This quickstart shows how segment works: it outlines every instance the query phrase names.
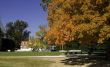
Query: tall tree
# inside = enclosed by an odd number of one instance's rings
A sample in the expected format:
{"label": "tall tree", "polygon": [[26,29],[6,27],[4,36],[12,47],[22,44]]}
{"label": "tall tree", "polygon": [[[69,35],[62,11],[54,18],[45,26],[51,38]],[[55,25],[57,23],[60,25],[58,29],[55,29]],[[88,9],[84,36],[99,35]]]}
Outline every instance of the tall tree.
{"label": "tall tree", "polygon": [[21,41],[23,40],[27,40],[29,38],[29,34],[30,32],[25,29],[29,26],[28,25],[27,22],[20,20],[18,20],[14,22],[10,22],[6,24],[6,34],[7,38],[11,38],[11,39],[15,40],[15,41],[17,44],[17,48],[20,48]]}
{"label": "tall tree", "polygon": [[[66,37],[68,42],[69,41],[70,41],[78,39],[79,40],[84,43],[87,40],[84,40],[89,38],[90,41],[87,41],[90,43],[95,41],[99,43],[103,43],[105,39],[106,40],[109,39],[109,21],[110,17],[109,19],[110,13],[109,15],[110,11],[109,13],[110,4],[109,0],[71,0],[73,1],[69,0],[53,0],[51,1],[53,2],[49,3],[48,8],[48,15],[49,25],[50,29],[48,33],[53,35],[55,35],[53,34],[58,35],[60,36],[56,37],[56,41],[55,39],[56,42],[58,38],[59,39],[63,38],[62,42],[63,41],[66,42]],[[56,33],[55,32],[56,30]]]}
{"label": "tall tree", "polygon": [[47,3],[48,7],[48,16],[49,26],[49,30],[46,35],[45,39],[47,40],[49,44],[54,44],[63,45],[69,42],[74,41],[79,41],[79,43],[88,45],[86,44],[92,45],[97,43],[101,44],[105,44],[106,45],[107,55],[109,58],[110,54],[110,36],[110,0],[51,0],[51,2]]}
{"label": "tall tree", "polygon": [[[96,43],[100,43],[100,44],[104,43],[109,44],[110,38],[110,0],[52,0],[48,5],[48,13],[49,27],[49,31],[48,31],[46,36],[45,39],[49,42],[47,43],[63,44],[63,45],[67,43],[68,42],[78,40],[80,43],[85,44],[91,44],[89,45]],[[109,51],[110,53],[110,50]]]}
{"label": "tall tree", "polygon": [[78,41],[82,44],[87,44],[92,45],[96,43],[102,44],[106,44],[107,46],[106,51],[107,49],[107,54],[108,58],[110,56],[109,51],[110,53],[110,47],[109,43],[110,39],[110,0],[52,0],[48,5],[48,16],[49,26],[49,30],[46,35],[45,39],[47,40],[49,44],[56,44],[63,45],[69,42],[74,41]]}

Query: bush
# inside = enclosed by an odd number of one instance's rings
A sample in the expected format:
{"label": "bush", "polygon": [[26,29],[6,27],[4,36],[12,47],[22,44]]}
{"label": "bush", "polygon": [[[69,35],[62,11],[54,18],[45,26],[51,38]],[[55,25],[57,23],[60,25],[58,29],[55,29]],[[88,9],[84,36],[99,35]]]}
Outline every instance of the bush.
{"label": "bush", "polygon": [[0,51],[7,51],[9,50],[14,51],[15,50],[15,46],[16,46],[14,41],[12,39],[2,38],[1,41],[2,45],[1,43],[1,47]]}

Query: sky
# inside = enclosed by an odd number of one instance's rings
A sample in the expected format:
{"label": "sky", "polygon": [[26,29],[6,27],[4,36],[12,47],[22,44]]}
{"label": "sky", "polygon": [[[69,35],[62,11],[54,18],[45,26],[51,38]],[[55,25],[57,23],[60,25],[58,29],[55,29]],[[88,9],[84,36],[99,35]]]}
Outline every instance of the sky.
{"label": "sky", "polygon": [[47,18],[47,13],[44,11],[43,10],[41,6],[40,5],[41,0],[0,0],[0,19],[3,25],[5,26],[5,24],[11,21],[22,20],[27,22],[29,26],[27,29],[32,32],[31,33],[30,35],[33,36],[35,35],[35,31],[36,33],[39,29],[38,26],[43,24],[44,25],[48,23]]}

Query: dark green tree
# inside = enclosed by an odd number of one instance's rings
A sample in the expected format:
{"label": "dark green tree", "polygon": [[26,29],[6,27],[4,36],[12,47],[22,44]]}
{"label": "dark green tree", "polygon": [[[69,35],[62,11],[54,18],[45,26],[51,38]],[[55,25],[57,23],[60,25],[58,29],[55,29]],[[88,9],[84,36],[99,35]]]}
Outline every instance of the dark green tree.
{"label": "dark green tree", "polygon": [[20,20],[18,20],[14,22],[10,22],[6,24],[6,34],[7,38],[9,38],[13,39],[16,43],[16,45],[17,43],[16,48],[20,48],[21,41],[23,40],[27,40],[29,37],[29,33],[31,33],[27,30],[26,29],[28,26],[27,22]]}
{"label": "dark green tree", "polygon": [[26,29],[23,33],[22,38],[22,40],[29,40],[29,35],[31,32],[27,30]]}

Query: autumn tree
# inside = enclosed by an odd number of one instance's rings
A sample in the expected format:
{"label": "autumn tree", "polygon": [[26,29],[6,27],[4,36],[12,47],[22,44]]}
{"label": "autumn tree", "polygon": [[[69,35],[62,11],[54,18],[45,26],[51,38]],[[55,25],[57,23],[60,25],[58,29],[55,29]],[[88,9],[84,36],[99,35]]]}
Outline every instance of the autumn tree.
{"label": "autumn tree", "polygon": [[47,34],[45,38],[48,42],[50,44],[56,44],[63,45],[67,43],[68,42],[74,41],[77,40],[82,44],[89,44],[91,45],[95,43],[105,44],[103,43],[109,44],[110,38],[110,0],[52,0],[48,5],[48,14],[49,28],[49,32],[48,30]]}

